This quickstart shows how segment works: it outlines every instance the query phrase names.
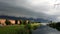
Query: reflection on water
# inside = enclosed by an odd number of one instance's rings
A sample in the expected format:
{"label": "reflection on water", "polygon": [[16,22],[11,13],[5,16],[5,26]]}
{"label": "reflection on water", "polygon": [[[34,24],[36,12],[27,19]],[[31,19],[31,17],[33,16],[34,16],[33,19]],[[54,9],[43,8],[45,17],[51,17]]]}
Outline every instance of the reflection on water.
{"label": "reflection on water", "polygon": [[60,34],[60,31],[56,31],[58,30],[52,28],[48,26],[40,26],[38,29],[33,31],[32,34]]}

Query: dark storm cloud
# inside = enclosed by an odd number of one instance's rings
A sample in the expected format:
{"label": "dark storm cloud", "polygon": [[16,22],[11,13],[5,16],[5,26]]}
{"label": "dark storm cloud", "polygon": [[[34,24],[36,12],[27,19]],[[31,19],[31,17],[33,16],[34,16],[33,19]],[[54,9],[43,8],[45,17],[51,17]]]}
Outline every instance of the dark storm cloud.
{"label": "dark storm cloud", "polygon": [[[49,20],[56,20],[54,19],[58,17],[54,14],[54,12],[48,10],[51,10],[50,6],[49,8],[49,3],[44,1],[44,2],[40,3],[40,4],[37,2],[35,1],[42,1],[44,0],[36,0],[32,2],[31,2],[27,0],[0,0],[0,16],[2,14],[6,15],[19,16],[32,17],[39,18],[43,18]],[[55,15],[51,15],[51,13],[53,14]],[[35,2],[36,2],[36,3],[35,4]]]}
{"label": "dark storm cloud", "polygon": [[35,17],[41,17],[45,14],[43,13],[37,13],[32,11],[34,10],[30,10],[23,7],[15,7],[8,5],[10,4],[0,2],[0,13],[3,14],[13,15],[16,16],[14,15],[18,16],[22,16],[25,15],[23,16]]}

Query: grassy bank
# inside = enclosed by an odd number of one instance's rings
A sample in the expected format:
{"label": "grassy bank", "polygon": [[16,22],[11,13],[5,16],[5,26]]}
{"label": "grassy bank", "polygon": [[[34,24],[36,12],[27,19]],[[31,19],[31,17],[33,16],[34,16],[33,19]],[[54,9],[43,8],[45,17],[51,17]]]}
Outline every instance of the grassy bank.
{"label": "grassy bank", "polygon": [[[0,34],[29,34],[28,30],[25,28],[25,25],[8,25],[6,26],[0,26]],[[34,23],[35,24],[31,24],[32,31],[35,27],[36,29],[39,25],[40,27],[40,24]]]}
{"label": "grassy bank", "polygon": [[38,27],[42,25],[39,23],[33,23],[35,24],[31,24],[31,28],[34,30],[38,28]]}
{"label": "grassy bank", "polygon": [[15,34],[19,33],[19,32],[23,27],[19,25],[11,25],[13,26],[10,25],[8,26],[6,26],[0,27],[0,34]]}

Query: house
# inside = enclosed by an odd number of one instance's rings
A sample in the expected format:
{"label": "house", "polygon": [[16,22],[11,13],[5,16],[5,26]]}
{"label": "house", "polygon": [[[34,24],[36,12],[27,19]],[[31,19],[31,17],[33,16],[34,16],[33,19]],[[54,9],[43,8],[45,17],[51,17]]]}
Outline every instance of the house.
{"label": "house", "polygon": [[5,25],[7,25],[5,23],[6,19],[0,19],[0,24]]}
{"label": "house", "polygon": [[9,19],[8,22],[9,20],[12,25],[15,24],[15,20],[13,20]]}
{"label": "house", "polygon": [[[0,19],[0,24],[5,25],[6,25],[5,20],[6,22],[6,19]],[[15,24],[15,20],[9,19],[8,20],[9,22],[10,20],[11,24]]]}
{"label": "house", "polygon": [[[22,20],[18,20],[8,19],[9,22],[10,20],[11,25],[18,24],[22,24],[23,21]],[[5,25],[6,25],[5,21],[7,20],[5,19],[0,19],[0,24]],[[27,20],[25,22],[27,25],[29,21]]]}

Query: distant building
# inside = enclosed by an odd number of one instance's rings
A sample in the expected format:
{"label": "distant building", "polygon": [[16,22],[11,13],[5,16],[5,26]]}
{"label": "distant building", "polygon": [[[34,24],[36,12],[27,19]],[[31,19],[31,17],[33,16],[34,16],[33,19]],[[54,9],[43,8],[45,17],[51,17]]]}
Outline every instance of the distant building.
{"label": "distant building", "polygon": [[7,25],[5,23],[6,19],[0,19],[0,24],[5,25]]}
{"label": "distant building", "polygon": [[[6,25],[5,20],[6,22],[6,19],[0,19],[0,24],[5,25]],[[15,20],[9,19],[8,20],[9,22],[10,20],[11,24],[15,24]]]}
{"label": "distant building", "polygon": [[12,23],[10,24],[15,24],[15,20],[8,20]]}
{"label": "distant building", "polygon": [[28,24],[29,20],[26,20],[26,24]]}
{"label": "distant building", "polygon": [[17,23],[17,24],[21,24],[19,19]]}
{"label": "distant building", "polygon": [[[11,25],[18,24],[22,24],[23,20],[18,20],[8,19],[9,22],[10,20]],[[0,24],[5,25],[6,25],[5,21],[7,20],[5,19],[0,19]],[[28,24],[29,20],[26,20],[24,23]]]}

